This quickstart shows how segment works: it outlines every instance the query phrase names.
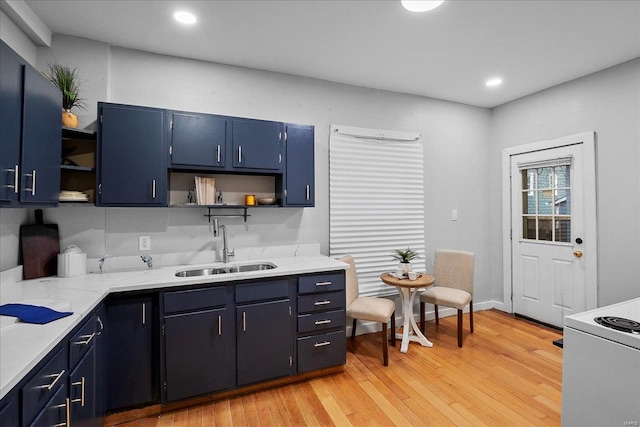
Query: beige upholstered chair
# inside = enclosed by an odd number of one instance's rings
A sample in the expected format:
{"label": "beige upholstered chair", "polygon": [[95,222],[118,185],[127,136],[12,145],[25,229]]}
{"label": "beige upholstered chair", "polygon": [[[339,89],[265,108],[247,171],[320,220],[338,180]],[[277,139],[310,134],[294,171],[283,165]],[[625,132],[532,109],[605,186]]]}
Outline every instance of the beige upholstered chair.
{"label": "beige upholstered chair", "polygon": [[357,319],[376,322],[381,322],[382,328],[383,365],[388,366],[388,323],[391,319],[391,345],[395,347],[395,303],[388,299],[372,297],[360,297],[355,262],[351,256],[345,256],[339,260],[349,264],[350,266],[346,273],[346,316],[353,319],[352,332],[351,338],[355,340],[356,325]]}
{"label": "beige upholstered chair", "polygon": [[464,308],[469,304],[470,330],[473,334],[473,306],[472,302],[473,296],[475,254],[471,252],[436,249],[433,275],[435,279],[434,285],[420,294],[420,311],[421,329],[424,334],[425,326],[425,303],[435,304],[435,322],[439,324],[438,305],[456,308],[458,319],[458,346],[462,348],[462,317]]}

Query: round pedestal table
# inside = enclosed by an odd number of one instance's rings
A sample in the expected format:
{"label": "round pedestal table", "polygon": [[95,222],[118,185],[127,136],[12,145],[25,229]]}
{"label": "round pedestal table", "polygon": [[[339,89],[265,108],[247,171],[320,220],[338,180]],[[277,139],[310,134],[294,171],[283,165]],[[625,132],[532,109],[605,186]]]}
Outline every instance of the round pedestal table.
{"label": "round pedestal table", "polygon": [[417,342],[423,346],[428,347],[434,346],[422,333],[415,321],[413,313],[413,308],[414,300],[418,290],[425,287],[430,286],[434,283],[435,278],[422,272],[414,281],[407,278],[399,278],[389,273],[384,273],[379,277],[385,284],[396,287],[402,299],[402,334],[396,332],[396,338],[401,339],[401,352],[407,353],[410,341]]}

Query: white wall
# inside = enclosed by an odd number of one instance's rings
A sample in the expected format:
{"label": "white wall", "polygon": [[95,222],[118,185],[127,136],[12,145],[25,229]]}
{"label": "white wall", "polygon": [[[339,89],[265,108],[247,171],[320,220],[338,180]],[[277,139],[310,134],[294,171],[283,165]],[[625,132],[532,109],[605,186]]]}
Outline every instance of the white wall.
{"label": "white wall", "polygon": [[496,300],[502,300],[502,287],[497,284],[502,280],[501,149],[506,147],[555,138],[585,131],[595,131],[597,135],[597,206],[599,255],[598,305],[602,306],[640,296],[640,174],[638,168],[640,161],[640,58],[621,65],[551,88],[495,108],[492,113],[490,170],[491,196],[491,268]]}
{"label": "white wall", "polygon": [[37,50],[35,45],[15,24],[1,9],[0,12],[0,39],[1,39],[31,65],[35,66],[36,62],[36,54]]}
{"label": "white wall", "polygon": [[[323,253],[328,254],[329,217],[328,135],[331,124],[420,132],[424,141],[426,204],[426,249],[431,255],[436,247],[464,248],[477,253],[475,302],[491,301],[493,292],[490,280],[489,237],[490,214],[488,179],[490,110],[421,97],[338,84],[312,79],[158,55],[115,47],[84,39],[55,35],[51,48],[38,48],[38,68],[43,69],[51,59],[77,66],[86,83],[86,96],[90,102],[107,101],[309,124],[315,125],[316,204],[314,208],[253,210],[246,224],[236,219],[222,220],[228,225],[231,247],[239,247],[319,242]],[[137,209],[82,207],[62,207],[45,211],[45,221],[59,224],[63,247],[71,243],[77,244],[91,256],[136,254],[138,234],[151,234],[152,253],[185,252],[221,246],[220,239],[213,239],[202,209],[158,208]],[[19,224],[11,218],[6,219],[0,218],[3,246],[6,234],[17,229]],[[80,126],[85,127],[95,119],[95,106],[80,117]],[[458,222],[451,222],[451,209],[458,209]],[[3,262],[1,269],[11,268],[12,264]],[[429,269],[432,262],[430,257],[425,261]]]}

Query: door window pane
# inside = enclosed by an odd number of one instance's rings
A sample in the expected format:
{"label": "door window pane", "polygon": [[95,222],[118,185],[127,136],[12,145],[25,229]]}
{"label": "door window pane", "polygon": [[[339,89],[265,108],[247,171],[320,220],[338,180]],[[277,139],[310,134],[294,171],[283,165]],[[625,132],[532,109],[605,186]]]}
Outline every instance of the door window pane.
{"label": "door window pane", "polygon": [[522,234],[523,239],[554,242],[571,242],[571,212],[570,165],[542,167],[525,169],[521,171],[522,183],[522,219],[523,223]]}

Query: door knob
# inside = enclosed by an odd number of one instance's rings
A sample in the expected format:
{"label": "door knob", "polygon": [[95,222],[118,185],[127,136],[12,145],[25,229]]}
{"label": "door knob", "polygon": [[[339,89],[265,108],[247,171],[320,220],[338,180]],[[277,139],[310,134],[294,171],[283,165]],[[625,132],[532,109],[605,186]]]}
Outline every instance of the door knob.
{"label": "door knob", "polygon": [[582,257],[583,255],[582,251],[578,250],[575,250],[573,253],[574,256],[578,258]]}

